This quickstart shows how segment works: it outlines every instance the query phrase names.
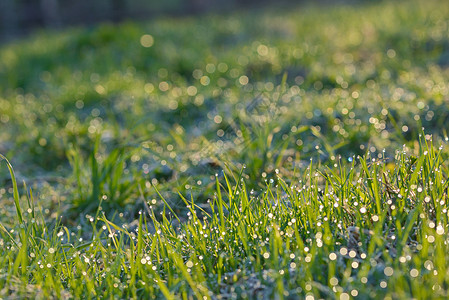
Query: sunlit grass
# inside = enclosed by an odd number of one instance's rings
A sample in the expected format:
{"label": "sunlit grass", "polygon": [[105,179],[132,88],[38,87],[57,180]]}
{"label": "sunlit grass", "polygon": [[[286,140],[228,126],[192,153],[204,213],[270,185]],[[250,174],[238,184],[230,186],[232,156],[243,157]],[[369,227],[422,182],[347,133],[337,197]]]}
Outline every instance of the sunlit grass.
{"label": "sunlit grass", "polygon": [[77,298],[307,298],[448,298],[447,220],[448,156],[446,125],[449,114],[449,57],[449,8],[438,1],[377,2],[354,5],[331,5],[324,7],[306,4],[286,9],[242,11],[229,14],[158,20],[142,24],[128,23],[41,33],[0,47],[0,154],[0,268],[0,297]]}
{"label": "sunlit grass", "polygon": [[[216,180],[216,190],[206,205],[181,196],[187,209],[178,217],[163,197],[154,201],[146,199],[136,224],[119,226],[108,220],[110,213],[98,209],[95,215],[86,215],[85,225],[70,229],[58,223],[48,228],[31,195],[27,195],[28,209],[20,208],[16,187],[17,226],[7,229],[2,226],[2,284],[4,293],[17,296],[38,295],[42,297],[69,295],[73,297],[188,297],[203,298],[218,297],[257,298],[264,296],[275,297],[359,297],[423,298],[447,296],[447,225],[448,215],[447,192],[447,164],[442,147],[435,149],[432,141],[422,138],[418,157],[410,157],[403,152],[397,152],[395,160],[389,163],[370,157],[357,157],[350,163],[336,159],[336,167],[321,170],[313,163],[299,176],[287,177],[279,176],[265,182],[266,187],[258,191],[249,191],[244,178],[245,169]],[[159,201],[165,212],[157,216],[153,207]],[[11,168],[13,184],[17,185]],[[180,226],[175,221],[182,219]]]}

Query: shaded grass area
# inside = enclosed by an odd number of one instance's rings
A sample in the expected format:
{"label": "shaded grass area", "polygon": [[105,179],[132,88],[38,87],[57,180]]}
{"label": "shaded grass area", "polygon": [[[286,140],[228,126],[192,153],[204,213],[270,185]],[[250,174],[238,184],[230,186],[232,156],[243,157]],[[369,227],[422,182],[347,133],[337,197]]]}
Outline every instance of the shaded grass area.
{"label": "shaded grass area", "polygon": [[448,105],[449,8],[434,0],[318,7],[305,4],[287,9],[246,11],[223,16],[211,15],[197,18],[163,19],[143,24],[128,23],[43,33],[0,47],[0,152],[10,159],[16,171],[13,177],[1,163],[0,188],[1,252],[1,295],[50,297],[193,297],[230,298],[291,297],[342,298],[359,297],[423,298],[447,296],[446,236],[447,214],[447,150],[445,146]]}

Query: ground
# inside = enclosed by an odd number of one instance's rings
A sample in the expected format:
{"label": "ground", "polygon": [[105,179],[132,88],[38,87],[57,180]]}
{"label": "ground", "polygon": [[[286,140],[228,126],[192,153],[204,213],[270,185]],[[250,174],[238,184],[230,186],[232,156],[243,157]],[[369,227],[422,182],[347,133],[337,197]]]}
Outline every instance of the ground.
{"label": "ground", "polygon": [[438,1],[379,1],[321,6],[304,3],[294,7],[268,7],[219,15],[159,19],[144,23],[102,24],[91,27],[40,32],[0,47],[0,153],[6,157],[0,163],[1,297],[80,298],[98,297],[269,298],[446,298],[449,280],[447,257],[447,122],[449,115],[449,8]]}

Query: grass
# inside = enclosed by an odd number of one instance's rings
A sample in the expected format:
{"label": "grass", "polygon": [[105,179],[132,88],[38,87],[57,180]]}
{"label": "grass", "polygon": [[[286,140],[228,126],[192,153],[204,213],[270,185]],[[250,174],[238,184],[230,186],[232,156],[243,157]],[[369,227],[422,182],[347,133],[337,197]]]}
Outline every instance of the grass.
{"label": "grass", "polygon": [[[422,139],[419,157],[410,158],[403,152],[397,152],[393,169],[382,160],[359,156],[350,163],[336,159],[334,167],[320,172],[313,163],[303,172],[291,178],[278,177],[265,182],[266,187],[257,192],[249,191],[244,176],[245,169],[221,180],[216,179],[216,191],[206,205],[182,197],[188,210],[184,216],[176,215],[164,199],[159,200],[168,210],[156,217],[154,202],[148,202],[135,224],[119,226],[110,221],[101,209],[93,216],[86,215],[87,238],[83,240],[81,227],[70,229],[59,222],[49,229],[31,194],[27,195],[28,203],[27,214],[20,209],[16,181],[11,167],[18,224],[14,231],[3,228],[2,283],[4,295],[24,297],[125,298],[134,297],[231,298],[290,297],[347,298],[351,297],[372,298],[443,298],[447,297],[447,226],[448,217],[447,200],[448,181],[446,177],[448,165],[444,163],[443,147],[436,150],[431,141]],[[173,225],[173,220],[184,219],[178,226]]]}
{"label": "grass", "polygon": [[448,25],[449,10],[438,1],[380,2],[352,5],[330,5],[321,9],[314,5],[238,12],[224,16],[213,15],[190,18],[157,20],[143,24],[128,23],[41,33],[0,47],[0,154],[0,203],[0,297],[75,298],[339,298],[448,298],[447,227],[448,150],[445,126],[449,113]]}

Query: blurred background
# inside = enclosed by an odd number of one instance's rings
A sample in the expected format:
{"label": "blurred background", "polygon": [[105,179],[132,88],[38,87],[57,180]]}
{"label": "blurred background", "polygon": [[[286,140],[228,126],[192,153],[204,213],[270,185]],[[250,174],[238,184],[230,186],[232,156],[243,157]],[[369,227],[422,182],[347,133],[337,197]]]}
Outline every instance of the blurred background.
{"label": "blurred background", "polygon": [[80,0],[76,1],[62,0],[1,0],[0,3],[1,25],[0,23],[1,34],[3,38],[12,37],[26,33],[33,29],[46,27],[53,28],[82,24],[91,24],[106,21],[118,22],[128,19],[146,19],[162,15],[176,15],[197,14],[203,12],[233,9],[248,6],[259,5],[270,1],[264,0],[169,0],[164,1],[154,0]]}
{"label": "blurred background", "polygon": [[[108,195],[110,211],[128,206],[130,212],[141,210],[139,184],[148,199],[158,198],[154,191],[145,187],[156,183],[166,198],[181,209],[185,206],[178,194],[193,195],[200,201],[206,201],[215,188],[215,175],[228,168],[238,173],[244,166],[255,190],[264,186],[265,181],[280,175],[292,176],[292,171],[308,167],[311,159],[330,165],[339,155],[348,161],[369,151],[373,157],[394,157],[397,149],[416,149],[422,127],[444,140],[448,135],[449,110],[449,5],[443,5],[448,0],[407,0],[391,1],[369,0],[245,0],[159,0],[0,0],[0,24],[4,42],[0,47],[0,153],[8,157],[13,165],[19,182],[25,181],[42,198],[52,202],[45,207],[72,207],[74,216],[83,211],[97,211],[99,195]],[[0,219],[9,212],[2,211],[1,204],[10,183],[8,170],[0,169]]]}
{"label": "blurred background", "polygon": [[[59,28],[74,25],[87,25],[105,21],[118,22],[129,19],[148,19],[164,15],[187,15],[208,12],[221,12],[245,8],[251,8],[263,5],[272,4],[304,2],[300,0],[225,0],[167,0],[163,1],[155,0],[80,0],[76,1],[64,0],[0,0],[0,37],[2,41],[25,34],[36,28]],[[329,3],[342,2],[363,2],[361,1],[343,1],[320,1]]]}

